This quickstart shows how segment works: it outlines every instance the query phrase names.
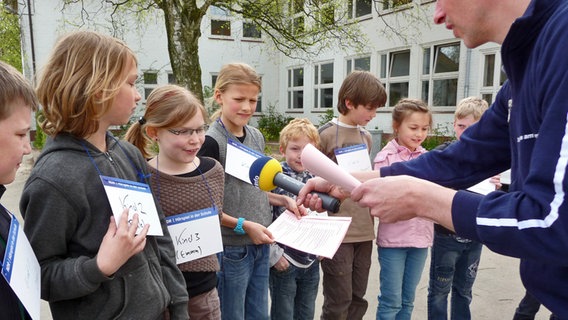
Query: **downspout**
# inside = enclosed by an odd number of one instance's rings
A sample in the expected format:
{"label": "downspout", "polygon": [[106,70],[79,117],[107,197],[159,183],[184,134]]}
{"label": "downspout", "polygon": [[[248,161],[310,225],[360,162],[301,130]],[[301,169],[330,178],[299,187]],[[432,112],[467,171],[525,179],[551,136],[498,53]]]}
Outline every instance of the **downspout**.
{"label": "downspout", "polygon": [[464,98],[469,97],[470,81],[470,73],[471,63],[472,49],[468,48],[467,47],[466,60],[465,80],[464,91]]}
{"label": "downspout", "polygon": [[32,62],[32,72],[33,82],[35,85],[36,75],[36,62],[35,51],[34,36],[32,19],[31,2],[30,0],[27,0],[28,18],[29,27],[30,39],[30,46]]}

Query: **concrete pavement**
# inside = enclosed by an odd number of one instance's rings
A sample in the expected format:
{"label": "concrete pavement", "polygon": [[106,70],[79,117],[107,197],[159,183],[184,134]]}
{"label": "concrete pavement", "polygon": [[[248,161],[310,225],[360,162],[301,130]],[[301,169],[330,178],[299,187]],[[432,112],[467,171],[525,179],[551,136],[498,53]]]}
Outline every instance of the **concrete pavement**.
{"label": "concrete pavement", "polygon": [[[492,252],[484,247],[477,277],[473,290],[473,301],[471,307],[473,319],[512,319],[516,306],[525,293],[519,277],[518,270],[519,263],[517,259],[506,257]],[[18,203],[21,191],[33,164],[32,155],[26,156],[14,182],[7,186],[7,190],[1,200],[2,204],[21,219],[19,214]],[[373,251],[372,264],[366,298],[369,303],[369,308],[364,318],[366,320],[375,319],[379,283],[378,279],[379,269],[375,247]],[[412,320],[421,320],[427,318],[427,304],[426,300],[428,283],[429,260],[428,259],[416,293],[415,307]],[[42,300],[42,311],[41,320],[52,320],[47,303]],[[323,299],[320,281],[320,288],[316,303],[316,319],[318,319],[321,312],[321,307]],[[548,319],[550,312],[542,307],[536,318],[538,320]]]}

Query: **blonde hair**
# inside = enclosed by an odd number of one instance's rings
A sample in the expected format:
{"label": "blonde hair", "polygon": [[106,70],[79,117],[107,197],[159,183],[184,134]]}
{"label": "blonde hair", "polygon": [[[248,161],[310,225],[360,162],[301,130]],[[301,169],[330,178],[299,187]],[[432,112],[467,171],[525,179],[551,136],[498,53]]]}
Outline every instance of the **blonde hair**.
{"label": "blonde hair", "polygon": [[454,116],[455,119],[462,119],[470,115],[472,115],[475,121],[479,120],[484,112],[488,109],[488,103],[484,100],[480,98],[471,96],[473,97],[467,97],[461,100],[458,104],[455,111]]}
{"label": "blonde hair", "polygon": [[[256,86],[261,92],[261,79],[257,72],[250,66],[244,63],[231,63],[223,66],[220,71],[217,78],[214,89],[214,95],[218,92],[223,93],[227,90],[229,86],[242,84],[245,85],[251,84]],[[214,120],[220,117],[222,113],[222,108],[220,108],[211,115],[211,119]]]}
{"label": "blonde hair", "polygon": [[32,87],[21,74],[13,67],[4,62],[0,61],[0,120],[4,120],[10,116],[14,110],[14,102],[19,99],[27,106],[33,110],[37,110],[39,102]]}
{"label": "blonde hair", "polygon": [[428,107],[428,105],[423,101],[419,99],[402,98],[394,107],[392,113],[392,126],[394,130],[398,129],[404,120],[414,112],[419,112],[427,114],[429,117],[429,126],[432,127],[432,116],[431,111]]}
{"label": "blonde hair", "polygon": [[126,134],[125,139],[137,147],[146,159],[155,154],[151,148],[154,142],[145,133],[145,129],[149,127],[159,129],[167,129],[182,125],[191,120],[195,115],[199,113],[207,123],[207,112],[199,100],[188,89],[175,85],[164,85],[154,89],[148,97],[146,103],[146,109],[143,117],[131,125]]}
{"label": "blonde hair", "polygon": [[356,70],[349,74],[344,80],[340,88],[338,95],[338,100],[337,109],[341,114],[346,115],[349,110],[346,105],[346,100],[349,100],[356,107],[360,105],[370,105],[377,108],[385,105],[387,97],[385,89],[379,79],[373,74],[371,72]]}
{"label": "blonde hair", "polygon": [[134,52],[122,41],[113,37],[90,31],[77,31],[66,35],[57,42],[46,65],[43,70],[37,86],[37,94],[44,110],[44,120],[41,124],[44,131],[49,135],[54,136],[61,132],[67,132],[79,137],[86,137],[97,131],[99,127],[99,120],[111,107],[115,97],[125,80],[128,67],[133,63],[137,63]]}
{"label": "blonde hair", "polygon": [[289,142],[293,140],[297,139],[301,137],[307,137],[317,149],[319,147],[320,137],[317,129],[308,119],[304,118],[297,118],[292,120],[281,130],[280,135],[279,142],[279,146],[282,150],[286,150]]}

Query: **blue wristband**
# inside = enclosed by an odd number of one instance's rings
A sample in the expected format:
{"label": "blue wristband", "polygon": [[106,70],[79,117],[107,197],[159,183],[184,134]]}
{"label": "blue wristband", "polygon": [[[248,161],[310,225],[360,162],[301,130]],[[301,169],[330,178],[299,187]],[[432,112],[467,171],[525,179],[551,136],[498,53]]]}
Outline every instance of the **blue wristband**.
{"label": "blue wristband", "polygon": [[243,228],[243,224],[245,220],[245,218],[239,217],[237,221],[237,223],[234,229],[233,230],[236,234],[243,235],[247,234]]}

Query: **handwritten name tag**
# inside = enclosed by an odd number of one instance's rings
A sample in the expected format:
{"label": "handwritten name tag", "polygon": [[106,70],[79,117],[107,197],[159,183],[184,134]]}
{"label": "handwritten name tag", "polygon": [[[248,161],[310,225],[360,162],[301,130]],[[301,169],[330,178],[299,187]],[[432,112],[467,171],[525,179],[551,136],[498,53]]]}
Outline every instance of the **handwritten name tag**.
{"label": "handwritten name tag", "polygon": [[41,284],[40,277],[41,273],[39,264],[31,246],[18,221],[12,214],[10,230],[6,244],[6,248],[1,272],[3,276],[28,312],[32,319],[40,319],[40,300]]}
{"label": "handwritten name tag", "polygon": [[243,181],[249,184],[251,184],[249,176],[250,167],[254,161],[263,156],[264,155],[246,146],[231,139],[228,140],[227,148],[225,170],[226,173]]}
{"label": "handwritten name tag", "polygon": [[165,217],[168,227],[176,252],[176,262],[179,264],[197,259],[223,251],[223,249],[218,212],[216,208],[212,207],[204,209],[185,213],[173,216]]}
{"label": "handwritten name tag", "polygon": [[343,148],[338,148],[334,150],[335,155],[339,166],[345,170],[350,172],[355,171],[370,171],[372,170],[370,157],[368,151],[367,145],[363,144],[356,145]]}
{"label": "handwritten name tag", "polygon": [[102,182],[113,213],[117,224],[119,223],[122,212],[125,208],[129,208],[128,217],[128,222],[132,223],[134,213],[138,214],[139,221],[136,233],[137,235],[147,223],[150,225],[147,235],[163,236],[163,234],[156,206],[149,185],[133,181],[100,175]]}

